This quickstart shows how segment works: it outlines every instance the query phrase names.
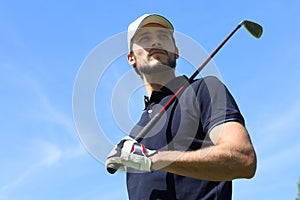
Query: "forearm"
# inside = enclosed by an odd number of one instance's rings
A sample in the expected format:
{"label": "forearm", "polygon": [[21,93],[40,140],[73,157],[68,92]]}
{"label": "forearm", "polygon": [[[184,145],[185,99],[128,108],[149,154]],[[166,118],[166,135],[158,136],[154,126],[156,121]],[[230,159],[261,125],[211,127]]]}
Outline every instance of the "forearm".
{"label": "forearm", "polygon": [[186,152],[174,151],[165,151],[159,152],[155,155],[150,158],[152,162],[152,168],[155,170],[161,170],[166,171],[184,176],[205,180],[215,181],[232,180],[236,178],[250,178],[254,175],[256,166],[255,155],[246,155],[234,152],[228,154],[228,151],[224,151],[221,147],[207,147],[207,148],[195,151]]}
{"label": "forearm", "polygon": [[178,151],[163,151],[158,153],[150,158],[152,162],[152,168],[155,170],[162,170],[181,175],[204,180],[216,181],[231,180],[238,178],[250,178],[254,176],[256,169],[256,155],[248,134],[245,128],[238,123],[233,122],[231,123],[227,123],[221,126],[214,128],[211,133],[211,137],[214,143],[214,145],[193,151],[182,152]]}

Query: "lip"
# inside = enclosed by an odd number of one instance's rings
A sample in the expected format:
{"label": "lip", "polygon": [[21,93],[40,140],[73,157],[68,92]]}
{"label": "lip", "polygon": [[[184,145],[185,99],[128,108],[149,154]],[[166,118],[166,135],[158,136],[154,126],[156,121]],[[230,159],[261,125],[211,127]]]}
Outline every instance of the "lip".
{"label": "lip", "polygon": [[152,56],[156,54],[167,55],[167,52],[165,50],[159,49],[154,49],[149,52],[149,56]]}

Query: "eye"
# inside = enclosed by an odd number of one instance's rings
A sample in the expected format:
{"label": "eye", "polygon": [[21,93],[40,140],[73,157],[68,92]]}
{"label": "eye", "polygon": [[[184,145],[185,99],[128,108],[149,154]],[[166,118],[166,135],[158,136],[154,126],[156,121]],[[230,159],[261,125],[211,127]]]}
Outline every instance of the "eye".
{"label": "eye", "polygon": [[159,38],[162,40],[169,40],[170,39],[170,35],[166,33],[161,33],[160,35],[159,33]]}
{"label": "eye", "polygon": [[146,42],[150,40],[150,36],[148,35],[144,35],[138,38],[138,42]]}

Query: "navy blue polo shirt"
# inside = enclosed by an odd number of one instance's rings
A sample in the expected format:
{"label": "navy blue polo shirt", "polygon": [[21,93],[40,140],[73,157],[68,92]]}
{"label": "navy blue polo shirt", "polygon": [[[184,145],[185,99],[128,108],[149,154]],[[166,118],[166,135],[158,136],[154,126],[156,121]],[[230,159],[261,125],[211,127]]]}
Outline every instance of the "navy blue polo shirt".
{"label": "navy blue polo shirt", "polygon": [[[148,149],[155,149],[159,151],[172,150],[190,151],[199,149],[206,146],[213,145],[208,135],[211,129],[217,125],[229,121],[236,121],[244,124],[244,120],[234,99],[224,84],[215,77],[210,76],[194,80],[190,85],[175,101],[164,114],[157,124],[151,130],[141,141]],[[133,170],[127,173],[127,186],[129,199],[134,200],[152,199],[169,200],[194,200],[198,199],[205,200],[205,199],[226,200],[231,199],[232,193],[232,181],[227,181],[221,182],[207,181],[190,178],[179,175],[158,170],[153,172],[141,172]],[[153,91],[140,120],[132,130],[130,136],[135,137],[139,132],[151,119],[171,97],[183,83],[188,80],[183,76],[175,78],[159,90]]]}

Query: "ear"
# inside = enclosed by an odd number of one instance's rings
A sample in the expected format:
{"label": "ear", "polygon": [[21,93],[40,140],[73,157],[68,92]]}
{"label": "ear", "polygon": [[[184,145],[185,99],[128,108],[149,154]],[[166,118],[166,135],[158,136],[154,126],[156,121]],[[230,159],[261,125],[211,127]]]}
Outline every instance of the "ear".
{"label": "ear", "polygon": [[128,62],[131,66],[135,67],[136,63],[135,58],[133,54],[133,52],[132,54],[131,52],[127,54],[127,58]]}
{"label": "ear", "polygon": [[134,53],[128,53],[127,56],[128,63],[133,67],[136,72],[136,73],[140,75],[140,73],[136,67],[136,63],[135,58],[133,54]]}
{"label": "ear", "polygon": [[180,58],[179,57],[179,51],[177,47],[176,48],[176,59]]}

